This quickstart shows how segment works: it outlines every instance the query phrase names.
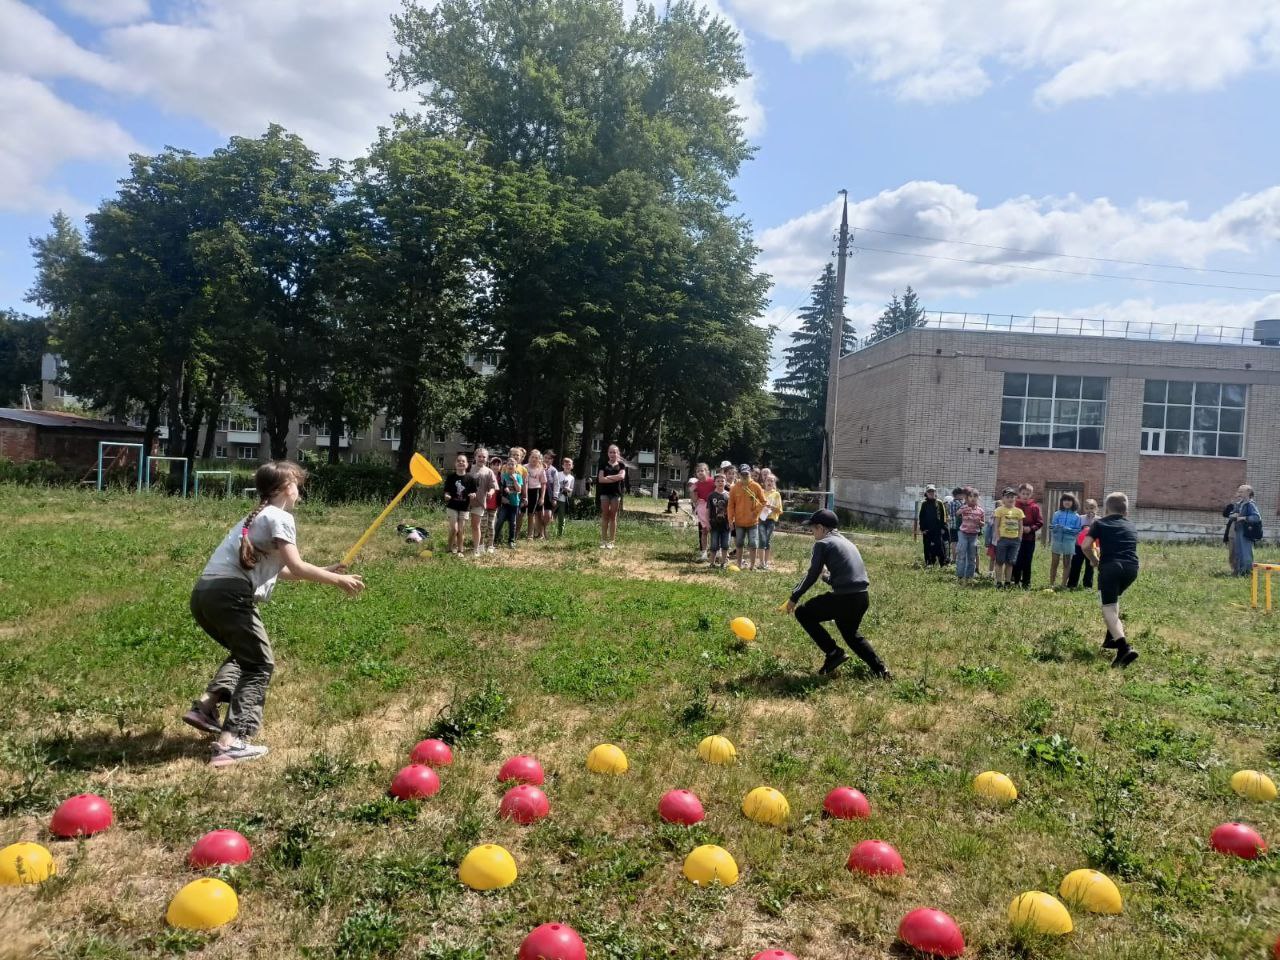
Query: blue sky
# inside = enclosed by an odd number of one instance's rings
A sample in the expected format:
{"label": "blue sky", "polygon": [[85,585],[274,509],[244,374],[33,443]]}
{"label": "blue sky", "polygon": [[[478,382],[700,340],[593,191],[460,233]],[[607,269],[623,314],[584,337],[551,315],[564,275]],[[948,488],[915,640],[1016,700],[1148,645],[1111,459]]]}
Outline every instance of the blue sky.
{"label": "blue sky", "polygon": [[[741,210],[755,225],[763,267],[774,276],[773,307],[761,321],[779,326],[779,351],[807,288],[830,254],[839,188],[848,188],[858,251],[850,264],[849,313],[864,332],[888,297],[911,283],[928,309],[1244,326],[1263,316],[1280,316],[1280,167],[1280,132],[1273,120],[1280,87],[1280,0],[1150,0],[1120,6],[1106,0],[991,0],[969,5],[934,0],[719,0],[713,9],[741,29],[755,78],[737,93],[758,151],[737,182]],[[378,123],[412,99],[387,89],[384,78],[394,0],[0,0],[0,267],[0,307],[21,308],[33,274],[27,242],[59,207],[79,217],[111,192],[131,150],[151,151],[168,144],[204,152],[234,134],[257,135],[274,119],[325,154],[352,157],[369,142]],[[1141,268],[1118,260],[1169,265]]]}

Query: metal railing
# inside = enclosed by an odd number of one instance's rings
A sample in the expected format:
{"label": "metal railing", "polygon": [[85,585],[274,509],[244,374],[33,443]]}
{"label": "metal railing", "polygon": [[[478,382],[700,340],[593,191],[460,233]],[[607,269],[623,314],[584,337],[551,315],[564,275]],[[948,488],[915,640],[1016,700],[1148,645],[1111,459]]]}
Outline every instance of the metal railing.
{"label": "metal railing", "polygon": [[[1217,325],[1165,323],[1045,316],[998,315],[986,313],[966,313],[950,311],[925,311],[924,322],[914,329],[919,329],[1105,337],[1125,339],[1213,344],[1250,344],[1253,340],[1250,328]],[[871,335],[856,340],[851,352],[855,352],[882,341]]]}

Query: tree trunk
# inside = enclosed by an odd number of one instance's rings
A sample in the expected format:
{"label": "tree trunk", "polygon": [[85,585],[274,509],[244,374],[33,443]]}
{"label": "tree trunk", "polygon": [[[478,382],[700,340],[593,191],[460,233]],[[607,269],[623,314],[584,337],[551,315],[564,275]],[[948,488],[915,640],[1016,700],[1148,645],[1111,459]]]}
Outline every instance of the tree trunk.
{"label": "tree trunk", "polygon": [[144,437],[144,454],[149,457],[154,448],[160,420],[161,400],[157,398],[147,406],[147,419]]}
{"label": "tree trunk", "polygon": [[408,473],[409,463],[416,448],[421,425],[419,396],[414,382],[410,381],[401,385],[399,392],[399,419],[401,431],[401,438],[395,461],[397,470],[402,473]]}
{"label": "tree trunk", "polygon": [[210,460],[213,456],[218,425],[221,417],[223,394],[223,389],[220,376],[215,376],[213,383],[208,412],[207,427],[201,455],[203,460]]}
{"label": "tree trunk", "polygon": [[183,450],[185,435],[185,424],[182,406],[182,398],[184,383],[184,363],[180,358],[171,362],[169,370],[167,395],[168,433],[166,454],[170,456],[180,456]]}
{"label": "tree trunk", "polygon": [[589,391],[584,398],[582,407],[583,413],[582,417],[583,429],[580,448],[578,455],[576,472],[578,489],[574,492],[580,495],[585,493],[585,482],[587,477],[594,477],[596,468],[591,455],[591,447],[596,428],[595,396]]}
{"label": "tree trunk", "polygon": [[327,462],[331,464],[340,463],[340,440],[343,428],[343,419],[341,414],[333,414],[329,421],[329,433],[330,441]]}
{"label": "tree trunk", "polygon": [[210,401],[203,395],[196,404],[191,419],[191,428],[188,433],[182,455],[187,460],[193,462],[196,458],[201,426],[204,421],[205,413]]}

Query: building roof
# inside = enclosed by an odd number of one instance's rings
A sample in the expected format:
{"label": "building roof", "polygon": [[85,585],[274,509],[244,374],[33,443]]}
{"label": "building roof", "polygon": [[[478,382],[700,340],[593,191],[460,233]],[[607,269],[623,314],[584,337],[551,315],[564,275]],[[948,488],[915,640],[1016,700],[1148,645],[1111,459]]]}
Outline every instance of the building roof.
{"label": "building roof", "polygon": [[142,435],[146,433],[144,428],[95,419],[58,411],[42,410],[38,411],[13,408],[0,408],[0,420],[5,420],[34,425],[42,428],[92,430],[121,434]]}

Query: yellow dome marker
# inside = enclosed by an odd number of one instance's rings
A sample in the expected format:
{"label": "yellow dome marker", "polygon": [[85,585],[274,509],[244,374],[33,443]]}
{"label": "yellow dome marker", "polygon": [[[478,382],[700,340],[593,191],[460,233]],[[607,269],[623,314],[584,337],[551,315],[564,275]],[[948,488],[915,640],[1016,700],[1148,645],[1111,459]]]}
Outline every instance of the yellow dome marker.
{"label": "yellow dome marker", "polygon": [[1018,796],[1017,790],[1012,781],[1007,775],[994,771],[987,771],[980,774],[973,780],[972,787],[975,793],[985,798],[1005,803],[1013,802]]}
{"label": "yellow dome marker", "polygon": [[1017,896],[1010,905],[1008,915],[1010,925],[1017,930],[1026,930],[1044,934],[1063,935],[1071,932],[1073,928],[1071,917],[1064,905],[1051,895],[1038,891],[1030,891]]}
{"label": "yellow dome marker", "polygon": [[1277,789],[1275,783],[1266,775],[1254,770],[1239,770],[1231,778],[1231,787],[1236,794],[1247,799],[1258,801],[1271,801],[1277,798]]}
{"label": "yellow dome marker", "polygon": [[190,882],[175,894],[167,909],[166,920],[171,926],[190,931],[207,931],[215,929],[235,919],[238,913],[238,898],[234,890],[224,881],[209,876]]}
{"label": "yellow dome marker", "polygon": [[735,860],[727,850],[715,845],[704,845],[696,848],[686,857],[683,867],[684,876],[697,886],[708,886],[714,883],[729,887],[737,882],[739,873]]}
{"label": "yellow dome marker", "polygon": [[615,745],[606,743],[597,746],[591,750],[585,763],[589,771],[600,774],[619,775],[625,773],[629,766],[627,758],[623,751]]}
{"label": "yellow dome marker", "polygon": [[730,765],[736,761],[736,749],[733,743],[724,736],[708,736],[699,743],[697,751],[702,760],[713,765]]}
{"label": "yellow dome marker", "polygon": [[467,886],[474,890],[485,891],[503,888],[510,885],[516,880],[518,871],[515,860],[504,847],[494,844],[486,844],[472,848],[464,858],[459,867],[459,879]]}
{"label": "yellow dome marker", "polygon": [[5,847],[0,852],[0,885],[10,886],[36,884],[43,882],[56,874],[56,865],[49,850],[39,844],[31,842],[18,842]]}
{"label": "yellow dome marker", "polygon": [[775,789],[765,786],[752,789],[743,800],[741,811],[747,818],[758,823],[781,827],[785,826],[790,816],[789,803],[783,794]]}
{"label": "yellow dome marker", "polygon": [[1112,915],[1121,914],[1123,907],[1122,897],[1114,882],[1098,871],[1087,869],[1079,869],[1068,873],[1060,885],[1059,892],[1061,898],[1069,904],[1092,913]]}

